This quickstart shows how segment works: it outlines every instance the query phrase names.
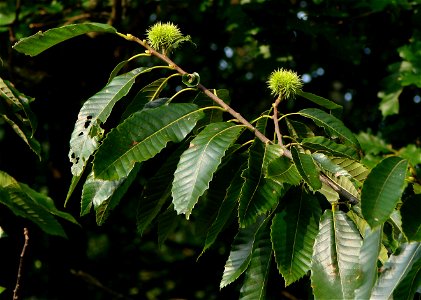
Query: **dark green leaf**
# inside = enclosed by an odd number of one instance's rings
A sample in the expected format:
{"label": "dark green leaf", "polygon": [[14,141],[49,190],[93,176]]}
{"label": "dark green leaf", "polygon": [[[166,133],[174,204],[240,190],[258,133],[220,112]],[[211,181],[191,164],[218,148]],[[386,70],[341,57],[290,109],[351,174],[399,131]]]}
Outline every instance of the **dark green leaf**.
{"label": "dark green leaf", "polygon": [[421,260],[419,257],[414,263],[410,269],[410,270],[395,289],[393,292],[393,299],[401,299],[410,300],[415,299],[415,293],[420,293],[421,283]]}
{"label": "dark green leaf", "polygon": [[361,208],[364,217],[372,228],[373,228],[382,224],[390,217],[403,192],[405,178],[408,162],[402,158],[396,157],[388,157],[380,162],[370,173],[364,183],[361,194]]}
{"label": "dark green leaf", "polygon": [[342,106],[337,104],[334,102],[324,98],[311,93],[300,91],[302,90],[298,90],[297,93],[299,95],[313,102],[314,103],[318,104],[318,105],[331,110],[342,110]]}
{"label": "dark green leaf", "polygon": [[115,180],[127,176],[135,163],[145,161],[153,157],[163,149],[169,141],[178,142],[182,141],[193,128],[198,120],[203,116],[202,111],[198,110],[196,105],[187,103],[185,104],[171,104],[148,110],[137,112],[115,128],[109,133],[95,155],[93,168],[96,179]]}
{"label": "dark green leaf", "polygon": [[319,190],[322,186],[321,182],[319,178],[319,172],[315,164],[311,155],[299,152],[295,147],[291,147],[291,152],[294,163],[299,173],[306,183],[308,183],[313,190]]}
{"label": "dark green leaf", "polygon": [[180,219],[176,213],[174,209],[173,204],[171,204],[158,218],[158,243],[159,247],[162,247],[166,239],[170,236],[172,232],[174,232],[180,222]]}
{"label": "dark green leaf", "polygon": [[86,23],[66,25],[61,27],[50,29],[44,32],[39,31],[39,32],[29,37],[24,38],[18,41],[13,47],[16,51],[32,56],[35,56],[41,53],[51,47],[64,41],[83,34],[91,32],[100,32],[115,33],[117,32],[115,28],[107,24],[95,23],[90,23]]}
{"label": "dark green leaf", "polygon": [[208,188],[214,173],[217,169],[226,151],[235,141],[243,129],[243,126],[234,126],[229,123],[220,122],[210,124],[195,137],[191,142],[189,148],[181,156],[176,170],[174,174],[174,180],[172,190],[172,194],[174,207],[178,214],[185,213],[187,220],[198,199]]}
{"label": "dark green leaf", "polygon": [[335,156],[346,157],[355,160],[359,159],[357,152],[354,148],[340,144],[338,144],[329,139],[322,136],[314,136],[316,137],[305,138],[301,141],[301,145],[305,148],[310,149],[314,151],[321,151],[329,154]]}
{"label": "dark green leaf", "polygon": [[287,194],[288,202],[285,208],[273,218],[271,229],[271,239],[279,272],[281,273],[285,281],[285,285],[288,286],[302,277],[310,270],[313,246],[318,230],[318,224],[321,214],[321,210],[316,197],[301,190]]}
{"label": "dark green leaf", "polygon": [[308,126],[303,123],[285,118],[287,125],[288,130],[291,137],[296,140],[299,141],[302,139],[307,138],[314,137],[314,133],[312,131]]}
{"label": "dark green leaf", "polygon": [[294,163],[291,162],[291,160],[284,156],[282,156],[273,160],[268,166],[267,173],[266,177],[275,181],[279,183],[286,183],[294,185],[300,184],[302,178],[297,169]]}
{"label": "dark green leaf", "polygon": [[421,220],[420,216],[421,208],[421,195],[419,194],[417,195],[413,195],[404,201],[403,205],[401,207],[400,211],[402,215],[402,227],[405,234],[409,241],[416,241],[421,242]]}

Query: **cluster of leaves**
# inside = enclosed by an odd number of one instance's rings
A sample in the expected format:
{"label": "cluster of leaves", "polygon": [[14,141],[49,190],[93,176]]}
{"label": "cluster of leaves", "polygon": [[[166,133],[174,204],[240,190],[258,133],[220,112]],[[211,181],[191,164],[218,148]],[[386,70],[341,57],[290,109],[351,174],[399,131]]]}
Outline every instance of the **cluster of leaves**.
{"label": "cluster of leaves", "polygon": [[[339,118],[341,107],[334,102],[307,92],[297,91],[298,96],[318,105],[273,118],[273,108],[263,112],[259,118],[250,124],[228,106],[229,96],[226,90],[209,90],[199,83],[198,74],[189,75],[176,65],[164,54],[158,53],[143,40],[119,33],[113,26],[95,23],[82,23],[51,29],[22,40],[14,46],[15,50],[33,56],[65,40],[90,32],[112,33],[145,47],[147,51],[139,56],[157,56],[167,64],[148,67],[138,67],[124,74],[119,73],[133,58],[118,64],[103,89],[85,101],[80,111],[71,137],[69,158],[72,163],[73,178],[68,195],[69,199],[79,181],[84,180],[81,201],[81,215],[87,214],[94,207],[98,224],[103,224],[112,209],[116,207],[137,176],[146,171],[145,162],[152,164],[157,171],[144,185],[139,206],[138,228],[141,233],[157,219],[159,226],[159,240],[163,243],[180,213],[191,219],[210,219],[202,253],[213,245],[222,231],[228,227],[237,229],[220,283],[221,289],[244,275],[240,299],[263,299],[273,256],[287,286],[309,274],[315,298],[360,299],[411,298],[420,287],[419,271],[421,266],[420,223],[415,207],[419,207],[419,182],[410,179],[415,161],[392,155],[368,167],[362,163],[360,142]],[[132,98],[118,124],[107,133],[103,128],[117,102],[128,97]],[[165,71],[171,74],[145,82],[132,96],[136,80],[146,73],[162,76]],[[284,124],[283,140],[291,142],[284,146],[278,137],[269,140],[273,124]],[[169,80],[178,77],[188,85],[173,93],[167,89]],[[226,121],[226,112],[236,118]],[[213,104],[209,98],[216,101],[222,108]],[[203,208],[194,210],[196,204]],[[196,91],[194,98],[190,91]],[[165,149],[165,155],[158,155]]]}

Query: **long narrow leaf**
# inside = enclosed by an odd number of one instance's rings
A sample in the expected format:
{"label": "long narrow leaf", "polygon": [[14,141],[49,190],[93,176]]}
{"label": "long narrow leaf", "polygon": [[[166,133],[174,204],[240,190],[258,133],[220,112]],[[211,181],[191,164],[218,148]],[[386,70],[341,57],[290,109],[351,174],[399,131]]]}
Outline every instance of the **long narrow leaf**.
{"label": "long narrow leaf", "polygon": [[295,164],[291,162],[291,160],[284,156],[274,159],[268,166],[266,177],[280,183],[286,183],[294,185],[300,184],[302,178],[297,169]]}
{"label": "long narrow leaf", "polygon": [[271,238],[278,268],[285,281],[285,285],[288,286],[302,277],[310,270],[314,242],[318,231],[318,224],[321,213],[317,198],[301,189],[299,192],[289,193],[287,196],[289,201],[284,210],[276,215],[273,220],[271,228]]}
{"label": "long narrow leaf", "polygon": [[172,190],[172,194],[174,207],[178,214],[185,213],[187,220],[198,199],[208,188],[214,173],[217,169],[226,151],[238,137],[243,129],[241,126],[233,126],[229,123],[221,122],[210,124],[195,137],[191,142],[189,148],[181,156],[176,170],[174,174],[174,180]]}
{"label": "long narrow leaf", "polygon": [[403,280],[410,271],[413,265],[415,264],[419,265],[419,262],[421,258],[421,243],[417,242],[402,245],[398,255],[392,255],[386,263],[371,294],[370,299],[375,300],[386,299],[390,299],[394,291],[402,280]]}
{"label": "long narrow leaf", "polygon": [[257,238],[249,266],[245,274],[245,278],[240,293],[240,300],[262,300],[266,299],[266,286],[269,276],[270,264],[271,266],[272,253],[270,236],[270,232],[269,228],[263,228]]}
{"label": "long narrow leaf", "polygon": [[199,109],[198,111],[196,105],[187,103],[185,104],[172,104],[144,111],[138,112],[134,114],[110,132],[105,139],[95,155],[93,169],[96,178],[108,180],[115,180],[127,176],[135,163],[145,161],[153,157],[163,149],[169,141],[178,142],[182,141],[193,128],[198,120],[204,115]]}
{"label": "long narrow leaf", "polygon": [[370,173],[364,183],[361,195],[361,207],[363,215],[372,228],[383,224],[391,215],[403,192],[404,187],[404,183],[408,162],[405,160],[398,157],[388,157],[379,163]]}
{"label": "long narrow leaf", "polygon": [[319,172],[316,167],[311,155],[299,152],[295,147],[292,147],[291,150],[292,157],[295,165],[302,178],[310,185],[313,190],[319,190],[321,187],[321,182],[319,178]]}
{"label": "long narrow leaf", "polygon": [[401,299],[410,300],[415,299],[415,293],[420,293],[421,285],[421,260],[419,257],[410,268],[410,269],[393,292],[393,299]]}
{"label": "long narrow leaf", "polygon": [[359,256],[361,244],[361,237],[354,223],[341,211],[333,212],[327,209],[322,217],[319,228],[319,232],[314,245],[311,270],[311,280],[315,297],[321,299],[354,299],[355,290],[359,285]]}
{"label": "long narrow leaf", "polygon": [[101,126],[108,118],[116,102],[118,101],[129,92],[137,76],[141,74],[142,68],[138,68],[127,73],[116,77],[99,92],[87,100],[82,107],[79,113],[70,141],[70,145],[69,158],[73,165],[71,169],[74,176],[80,176],[82,173],[90,156],[92,155],[99,145],[99,141],[102,139],[104,131]]}
{"label": "long narrow leaf", "polygon": [[351,131],[344,125],[342,121],[331,115],[319,109],[313,108],[309,108],[301,110],[297,113],[303,116],[311,119],[318,125],[324,127],[327,131],[332,133],[337,136],[345,142],[353,146],[357,149],[361,148],[357,139]]}
{"label": "long narrow leaf", "polygon": [[73,24],[51,29],[44,32],[39,32],[29,37],[24,38],[18,41],[13,47],[16,51],[32,56],[35,56],[41,53],[51,47],[64,41],[83,34],[91,32],[100,32],[115,33],[117,32],[115,28],[107,24],[97,23],[82,23],[80,24]]}
{"label": "long narrow leaf", "polygon": [[342,144],[338,144],[327,138],[322,136],[316,136],[314,137],[306,138],[301,141],[302,147],[316,151],[322,151],[334,156],[347,157],[351,159],[358,160],[359,158],[357,151],[354,148],[346,146]]}
{"label": "long narrow leaf", "polygon": [[298,90],[297,93],[299,95],[321,106],[331,110],[342,110],[342,106],[337,104],[334,102],[322,97],[318,96],[314,94]]}

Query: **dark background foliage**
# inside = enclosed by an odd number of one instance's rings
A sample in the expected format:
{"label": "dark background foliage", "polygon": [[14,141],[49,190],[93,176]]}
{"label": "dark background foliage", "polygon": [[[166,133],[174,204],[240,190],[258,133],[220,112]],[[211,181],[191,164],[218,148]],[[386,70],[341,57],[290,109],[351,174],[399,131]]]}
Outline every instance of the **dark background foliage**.
{"label": "dark background foliage", "polygon": [[[410,144],[420,145],[419,122],[420,118],[419,87],[410,84],[401,94],[399,114],[383,117],[379,109],[379,91],[387,89],[387,77],[392,74],[389,66],[401,60],[397,49],[419,35],[421,18],[419,4],[405,1],[294,1],[242,1],[238,0],[166,1],[7,1],[0,2],[0,77],[12,81],[19,90],[37,99],[31,106],[38,118],[36,137],[42,144],[43,152],[41,162],[10,128],[0,122],[0,169],[37,190],[47,192],[62,209],[71,178],[68,156],[70,134],[82,103],[104,86],[113,67],[119,62],[144,49],[111,35],[82,36],[63,43],[34,58],[21,55],[10,48],[16,40],[37,32],[65,24],[84,21],[109,22],[121,32],[144,38],[146,29],[156,21],[170,21],[178,25],[182,32],[191,36],[195,45],[185,44],[171,56],[187,72],[200,72],[202,83],[209,88],[227,88],[230,92],[232,106],[250,119],[270,106],[272,99],[266,83],[269,74],[280,67],[292,69],[305,78],[304,90],[330,99],[344,105],[343,121],[355,132],[373,132],[397,148]],[[0,240],[0,285],[8,289],[0,296],[9,297],[14,287],[19,256],[23,242],[22,227],[29,226],[30,238],[24,266],[22,295],[26,299],[110,299],[121,297],[133,299],[232,299],[238,296],[238,286],[232,285],[219,292],[219,283],[232,238],[229,231],[216,245],[197,261],[202,245],[200,226],[181,219],[177,229],[162,247],[158,248],[156,226],[152,226],[142,237],[136,231],[136,205],[141,191],[140,185],[135,184],[104,225],[98,228],[93,214],[78,219],[82,228],[64,223],[68,239],[47,236],[35,226],[15,216],[5,206],[0,206],[0,225],[9,236]],[[306,299],[311,296],[310,287],[303,280],[285,289],[280,275],[274,273],[269,284],[269,299]],[[80,187],[73,195],[65,209],[75,216],[79,215]],[[300,101],[289,101],[280,109],[284,112],[295,111],[301,107]],[[149,174],[142,174],[143,180],[154,174],[152,168]],[[12,22],[17,10],[19,19]]]}

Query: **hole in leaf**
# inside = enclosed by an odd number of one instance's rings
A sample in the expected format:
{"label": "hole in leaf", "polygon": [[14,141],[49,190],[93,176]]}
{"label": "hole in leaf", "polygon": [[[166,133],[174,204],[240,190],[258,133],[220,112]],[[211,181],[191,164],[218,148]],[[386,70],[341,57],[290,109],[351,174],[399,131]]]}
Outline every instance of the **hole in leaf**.
{"label": "hole in leaf", "polygon": [[87,117],[87,120],[91,120],[92,118],[91,114],[90,116],[89,114]]}
{"label": "hole in leaf", "polygon": [[90,122],[89,120],[85,122],[84,127],[84,128],[88,128],[89,124],[90,126],[91,120]]}
{"label": "hole in leaf", "polygon": [[71,156],[72,159],[76,158],[75,157],[75,153],[72,153]]}
{"label": "hole in leaf", "polygon": [[80,132],[78,135],[78,136],[82,136],[83,134],[83,132]]}

